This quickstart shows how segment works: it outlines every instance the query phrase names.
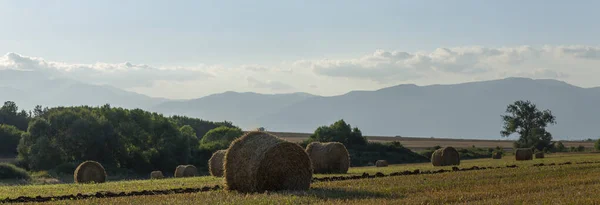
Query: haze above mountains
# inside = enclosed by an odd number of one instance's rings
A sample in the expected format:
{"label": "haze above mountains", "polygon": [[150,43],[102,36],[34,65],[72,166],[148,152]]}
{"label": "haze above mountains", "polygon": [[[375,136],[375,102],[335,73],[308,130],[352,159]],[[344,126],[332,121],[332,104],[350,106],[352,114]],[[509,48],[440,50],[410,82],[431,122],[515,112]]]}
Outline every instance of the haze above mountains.
{"label": "haze above mountains", "polygon": [[517,100],[529,100],[538,105],[539,109],[550,109],[557,118],[557,124],[548,128],[556,139],[576,139],[595,138],[600,135],[600,111],[597,107],[600,103],[600,88],[582,88],[556,80],[535,80],[527,78],[514,78],[446,85],[417,86],[410,84],[404,84],[372,91],[354,91],[341,95],[328,97],[312,95],[307,93],[269,94],[226,92],[188,100],[172,100],[161,98],[155,98],[105,85],[93,85],[68,79],[50,79],[36,73],[11,70],[1,70],[0,75],[0,101],[15,101],[21,109],[31,110],[37,104],[50,107],[59,106],[84,105],[98,106],[108,103],[114,106],[129,108],[140,108],[169,115],[177,114],[214,121],[231,121],[244,129],[250,129],[261,126],[272,131],[299,132],[312,132],[319,126],[328,125],[340,119],[360,128],[365,135],[442,137],[447,138],[500,139],[499,134],[502,124],[500,115],[504,114],[507,105]]}

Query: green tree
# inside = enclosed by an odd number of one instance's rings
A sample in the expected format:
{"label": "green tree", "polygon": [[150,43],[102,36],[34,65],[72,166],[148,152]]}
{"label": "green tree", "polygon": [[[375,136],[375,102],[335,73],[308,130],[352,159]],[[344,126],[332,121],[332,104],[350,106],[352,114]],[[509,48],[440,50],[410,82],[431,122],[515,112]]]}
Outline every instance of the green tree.
{"label": "green tree", "polygon": [[8,125],[0,124],[0,156],[15,156],[17,153],[17,147],[23,132],[14,126],[10,125]]}
{"label": "green tree", "polygon": [[205,134],[200,141],[200,145],[211,150],[226,149],[231,143],[231,142],[243,135],[243,131],[239,128],[235,127],[222,126],[217,128],[212,129]]}
{"label": "green tree", "polygon": [[18,107],[15,102],[10,101],[6,101],[2,107],[0,107],[0,124],[5,124],[12,125],[23,131],[27,129],[29,121],[30,115],[24,110],[18,111]]}
{"label": "green tree", "polygon": [[519,134],[519,139],[514,143],[515,147],[520,148],[534,147],[539,150],[542,150],[546,147],[552,147],[552,135],[544,129],[550,124],[556,124],[555,118],[550,110],[539,111],[535,104],[534,104],[529,101],[520,101],[516,101],[512,104],[508,105],[506,111],[507,115],[501,115],[504,123],[503,129],[500,133],[503,137],[507,137],[514,133]]}
{"label": "green tree", "polygon": [[600,151],[600,139],[596,140],[596,141],[594,145],[595,150]]}
{"label": "green tree", "polygon": [[560,141],[556,143],[555,142],[554,150],[557,152],[567,152],[568,150],[568,148]]}
{"label": "green tree", "polygon": [[357,127],[353,128],[342,119],[328,126],[322,126],[317,128],[313,134],[309,137],[308,142],[316,141],[323,142],[339,142],[349,147],[367,145],[367,139],[363,136],[361,131]]}

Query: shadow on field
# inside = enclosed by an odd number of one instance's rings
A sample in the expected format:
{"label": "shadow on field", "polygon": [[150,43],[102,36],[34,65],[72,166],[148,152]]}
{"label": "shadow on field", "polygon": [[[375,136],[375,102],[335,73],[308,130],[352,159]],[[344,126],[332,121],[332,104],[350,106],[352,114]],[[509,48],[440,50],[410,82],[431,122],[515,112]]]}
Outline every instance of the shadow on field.
{"label": "shadow on field", "polygon": [[303,196],[310,197],[314,197],[322,199],[354,199],[377,198],[393,198],[399,196],[392,196],[392,195],[373,192],[366,191],[348,190],[337,188],[312,188],[308,191],[304,192],[294,192],[282,193],[280,194],[289,195]]}

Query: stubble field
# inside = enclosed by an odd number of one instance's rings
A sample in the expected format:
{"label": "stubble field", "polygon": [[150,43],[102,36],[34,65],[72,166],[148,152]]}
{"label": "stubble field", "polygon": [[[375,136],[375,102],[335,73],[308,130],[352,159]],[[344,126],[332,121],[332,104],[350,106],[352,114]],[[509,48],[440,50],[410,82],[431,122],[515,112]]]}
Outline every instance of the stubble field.
{"label": "stubble field", "polygon": [[[466,204],[599,204],[600,198],[594,197],[600,190],[600,154],[589,153],[585,154],[549,154],[546,158],[527,161],[515,161],[513,156],[507,156],[499,160],[485,159],[463,160],[458,168],[490,167],[484,170],[452,171],[452,167],[434,167],[429,163],[394,165],[382,168],[372,167],[352,167],[347,175],[313,175],[319,178],[327,177],[360,175],[365,172],[373,175],[378,172],[387,176],[361,179],[313,182],[309,191],[303,192],[283,192],[244,194],[220,190],[194,193],[106,198],[93,198],[81,200],[68,200],[45,202],[47,204]],[[102,184],[80,185],[70,184],[46,185],[10,186],[0,187],[0,199],[24,196],[55,196],[81,193],[110,192],[126,192],[148,190],[157,190],[177,188],[199,188],[205,186],[223,185],[223,179],[212,177],[194,177],[181,179],[145,180],[110,182]],[[389,176],[389,174],[418,169],[422,172],[444,169],[448,172],[410,175]]]}

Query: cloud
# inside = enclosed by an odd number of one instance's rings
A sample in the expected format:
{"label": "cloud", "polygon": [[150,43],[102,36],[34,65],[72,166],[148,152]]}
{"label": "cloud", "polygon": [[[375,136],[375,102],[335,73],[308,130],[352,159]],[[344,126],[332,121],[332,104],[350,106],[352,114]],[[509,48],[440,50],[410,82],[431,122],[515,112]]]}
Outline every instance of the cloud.
{"label": "cloud", "polygon": [[588,46],[578,45],[574,45],[572,46],[561,46],[554,48],[557,50],[562,54],[565,55],[570,55],[574,57],[587,59],[600,60],[600,47]]}
{"label": "cloud", "polygon": [[176,81],[187,81],[211,77],[213,76],[203,71],[201,68],[158,68],[143,64],[133,64],[129,62],[114,64],[105,63],[85,64],[73,64],[58,62],[47,61],[41,58],[31,57],[22,55],[15,53],[8,53],[0,58],[0,70],[19,70],[37,72],[42,73],[49,77],[66,77],[94,84],[109,84],[117,87],[126,88],[141,86],[149,86],[154,82],[159,80]]}
{"label": "cloud", "polygon": [[542,78],[561,79],[568,78],[569,74],[562,72],[549,69],[541,68],[537,68],[539,69],[534,69],[527,71],[523,71],[510,74],[511,73],[504,73],[504,77],[518,77],[537,78]]}
{"label": "cloud", "polygon": [[467,47],[438,48],[430,52],[410,52],[377,50],[374,53],[353,59],[333,60],[329,59],[319,60],[301,60],[294,63],[294,65],[308,67],[312,69],[315,74],[324,76],[363,79],[384,83],[394,81],[417,80],[433,73],[468,75],[479,75],[492,72],[501,73],[505,72],[519,74],[527,73],[532,75],[565,77],[569,75],[559,72],[551,75],[552,69],[537,69],[542,65],[550,61],[563,60],[577,61],[586,60],[600,60],[600,47],[586,46],[545,46],[537,49],[531,46],[524,46],[493,48],[489,48],[478,46]]}
{"label": "cloud", "polygon": [[256,79],[252,77],[246,77],[249,86],[255,88],[264,88],[276,91],[285,90],[290,90],[294,88],[290,85],[277,81],[269,81],[271,80],[265,81],[261,81]]}

